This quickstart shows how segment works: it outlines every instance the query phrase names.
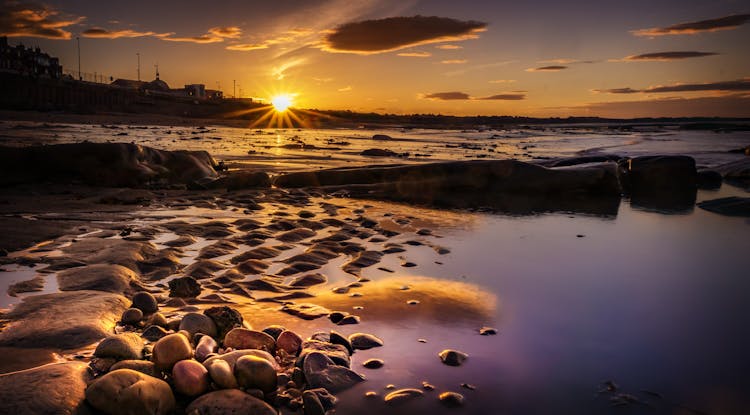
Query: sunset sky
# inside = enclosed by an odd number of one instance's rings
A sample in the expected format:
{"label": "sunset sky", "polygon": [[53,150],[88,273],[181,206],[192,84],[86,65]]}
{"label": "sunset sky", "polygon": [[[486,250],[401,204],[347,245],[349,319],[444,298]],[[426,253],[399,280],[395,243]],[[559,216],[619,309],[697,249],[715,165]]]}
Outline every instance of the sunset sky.
{"label": "sunset sky", "polygon": [[37,46],[60,59],[65,70],[77,70],[76,37],[80,35],[82,71],[121,78],[136,79],[136,52],[141,56],[141,79],[152,80],[157,62],[162,79],[174,87],[200,82],[231,97],[234,79],[245,97],[269,98],[277,93],[294,93],[294,107],[396,113],[422,113],[548,116],[591,115],[610,117],[659,116],[750,116],[750,4],[740,0],[533,1],[354,0],[198,1],[110,1],[68,0],[37,3],[6,1],[0,12],[0,31],[13,43]]}

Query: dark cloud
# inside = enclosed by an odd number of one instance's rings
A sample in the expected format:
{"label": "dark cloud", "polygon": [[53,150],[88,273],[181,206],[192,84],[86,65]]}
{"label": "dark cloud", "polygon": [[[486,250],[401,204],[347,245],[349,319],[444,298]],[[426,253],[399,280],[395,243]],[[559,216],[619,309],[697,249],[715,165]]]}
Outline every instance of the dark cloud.
{"label": "dark cloud", "polygon": [[11,37],[35,37],[66,40],[71,38],[71,32],[67,28],[84,20],[84,16],[64,16],[58,11],[47,6],[31,3],[5,2],[0,9],[0,35]]}
{"label": "dark cloud", "polygon": [[428,94],[424,96],[425,99],[442,100],[467,100],[471,99],[470,95],[466,93],[462,92],[440,92]]}
{"label": "dark cloud", "polygon": [[443,92],[428,94],[423,96],[424,99],[441,100],[522,100],[526,98],[525,94],[521,93],[506,93],[493,95],[485,97],[471,97],[468,93],[453,91],[455,92]]}
{"label": "dark cloud", "polygon": [[526,98],[525,94],[521,93],[508,93],[504,94],[499,94],[481,98],[477,98],[477,99],[482,100],[522,100]]}
{"label": "dark cloud", "polygon": [[668,52],[659,52],[628,56],[622,60],[627,61],[671,61],[675,60],[700,57],[713,56],[718,55],[718,53],[712,52],[688,51],[672,51]]}
{"label": "dark cloud", "polygon": [[624,88],[620,88],[599,90],[594,90],[594,92],[599,92],[617,94],[648,93],[690,92],[710,91],[717,92],[727,92],[750,91],[750,78],[731,81],[724,81],[705,83],[679,84],[664,86],[654,86],[639,90],[633,89],[628,87]]}
{"label": "dark cloud", "polygon": [[557,65],[549,65],[551,66],[546,66],[534,68],[529,68],[525,70],[528,72],[554,72],[566,69],[568,68],[567,66]]}
{"label": "dark cloud", "polygon": [[115,39],[120,38],[133,38],[150,36],[161,37],[170,35],[170,33],[159,34],[151,31],[144,32],[140,32],[132,30],[110,30],[98,27],[94,27],[86,30],[81,33],[82,37],[93,38]]}
{"label": "dark cloud", "polygon": [[630,32],[637,36],[652,36],[675,35],[694,34],[704,32],[712,32],[722,30],[727,30],[734,29],[747,22],[750,21],[750,14],[737,14],[714,19],[682,23],[660,28],[651,28],[638,30]]}
{"label": "dark cloud", "polygon": [[214,27],[209,29],[207,33],[199,36],[180,37],[164,36],[160,36],[161,39],[174,42],[187,42],[203,44],[223,42],[226,38],[236,38],[242,35],[242,30],[237,27]]}
{"label": "dark cloud", "polygon": [[382,53],[425,44],[451,41],[451,42],[477,38],[479,33],[486,29],[487,23],[475,21],[463,21],[455,19],[433,16],[413,16],[411,17],[396,17],[348,23],[337,27],[325,36],[322,49],[331,52],[341,52],[365,54]]}

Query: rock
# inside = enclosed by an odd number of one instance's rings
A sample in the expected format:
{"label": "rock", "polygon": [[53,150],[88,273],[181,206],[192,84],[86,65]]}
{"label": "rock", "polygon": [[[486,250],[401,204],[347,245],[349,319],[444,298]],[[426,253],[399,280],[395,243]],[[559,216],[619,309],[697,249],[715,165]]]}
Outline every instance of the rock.
{"label": "rock", "polygon": [[337,311],[333,312],[331,312],[328,316],[328,317],[332,323],[336,324],[342,320],[346,315],[347,314]]}
{"label": "rock", "polygon": [[313,392],[309,391],[305,391],[302,395],[303,405],[304,411],[304,415],[325,415],[325,410],[317,395]]}
{"label": "rock", "polygon": [[344,346],[348,351],[350,355],[354,353],[354,349],[351,343],[347,338],[340,334],[332,330],[329,335],[329,342],[333,344],[339,344]]}
{"label": "rock", "polygon": [[405,389],[400,389],[392,392],[386,395],[384,399],[385,403],[393,405],[401,404],[423,396],[424,393],[420,390],[416,389],[409,388]]}
{"label": "rock", "polygon": [[376,134],[372,136],[372,140],[378,140],[383,141],[388,140],[392,140],[392,137],[384,134]]}
{"label": "rock", "polygon": [[301,349],[302,340],[300,336],[295,333],[291,331],[285,331],[280,334],[276,340],[276,347],[281,350],[284,350],[287,354],[295,356],[298,354]]}
{"label": "rock", "polygon": [[459,366],[467,359],[468,355],[465,353],[459,351],[448,349],[444,349],[446,350],[441,351],[438,355],[443,363],[447,365],[454,366]]}
{"label": "rock", "polygon": [[105,414],[120,415],[126,415],[149,414],[158,415],[171,413],[176,407],[175,399],[171,389],[167,383],[161,380],[130,369],[120,369],[108,373],[94,381],[86,390],[85,395],[88,402],[91,406]]}
{"label": "rock", "polygon": [[312,320],[329,315],[331,311],[324,307],[308,303],[302,303],[298,304],[285,304],[280,311],[282,311],[306,320]]}
{"label": "rock", "polygon": [[194,400],[186,409],[186,414],[205,415],[277,415],[277,411],[266,402],[241,391],[237,389],[226,389],[208,393]]}
{"label": "rock", "polygon": [[275,370],[279,371],[280,369],[274,357],[269,353],[262,350],[252,349],[248,349],[244,350],[237,350],[219,355],[211,356],[202,363],[207,367],[216,360],[223,360],[227,362],[232,370],[234,370],[234,365],[239,358],[250,355],[265,359],[273,366]]}
{"label": "rock", "polygon": [[723,215],[731,216],[750,217],[750,198],[744,197],[727,197],[705,201],[698,203],[699,207],[705,210]]}
{"label": "rock", "polygon": [[58,414],[65,415],[78,414],[84,402],[87,383],[89,379],[88,365],[82,362],[68,362],[45,365],[35,368],[0,375],[0,414]]}
{"label": "rock", "polygon": [[188,396],[197,396],[206,392],[209,387],[209,377],[207,369],[201,364],[194,360],[181,360],[175,364],[172,370],[172,376],[175,390],[179,393]]}
{"label": "rock", "polygon": [[228,362],[224,360],[216,359],[211,362],[207,367],[208,372],[212,380],[219,388],[230,389],[238,387],[237,381],[234,375],[231,367]]}
{"label": "rock", "polygon": [[329,393],[329,391],[324,388],[311,388],[313,389],[308,389],[308,391],[316,394],[319,400],[323,406],[325,410],[330,410],[334,408],[337,402],[337,398]]}
{"label": "rock", "polygon": [[339,344],[332,344],[324,341],[314,340],[305,340],[301,346],[302,350],[297,361],[300,367],[306,355],[313,352],[317,352],[326,356],[337,364],[346,367],[350,367],[350,356],[348,350],[343,346]]}
{"label": "rock", "polygon": [[94,356],[102,358],[108,357],[120,360],[137,359],[141,359],[144,345],[142,338],[138,335],[134,333],[124,333],[110,336],[101,341],[97,346],[94,352]]}
{"label": "rock", "polygon": [[286,330],[283,326],[276,325],[272,325],[267,327],[262,330],[264,333],[268,334],[276,340],[281,333]]}
{"label": "rock", "polygon": [[204,311],[204,314],[213,320],[217,328],[217,339],[223,339],[228,332],[234,328],[243,326],[243,318],[240,312],[235,309],[225,306],[220,306],[218,307],[212,307]]}
{"label": "rock", "polygon": [[391,150],[386,149],[370,148],[363,151],[359,154],[363,156],[378,157],[395,157],[399,155]]}
{"label": "rock", "polygon": [[344,317],[335,324],[339,325],[343,325],[358,324],[360,323],[360,317],[355,315],[348,315]]}
{"label": "rock", "polygon": [[624,188],[631,192],[638,192],[663,189],[691,189],[696,187],[697,181],[697,173],[694,158],[686,156],[643,156],[619,161],[620,178]]}
{"label": "rock", "polygon": [[169,334],[169,332],[163,328],[159,326],[155,325],[151,325],[144,330],[141,335],[144,338],[149,341],[154,342]]}
{"label": "rock", "polygon": [[201,287],[195,278],[189,276],[187,277],[182,277],[173,279],[169,281],[170,297],[191,298],[197,297],[201,292]]}
{"label": "rock", "polygon": [[117,359],[108,357],[106,358],[93,357],[90,362],[90,367],[95,374],[99,374],[108,372],[111,368],[117,361]]}
{"label": "rock", "polygon": [[205,335],[200,338],[197,344],[195,350],[195,357],[197,361],[202,362],[211,354],[215,352],[218,347],[217,343],[211,336]]}
{"label": "rock", "polygon": [[383,346],[383,341],[377,337],[373,335],[364,333],[355,333],[350,335],[348,339],[351,343],[352,347],[359,350],[366,350],[371,348]]}
{"label": "rock", "polygon": [[723,180],[722,176],[719,172],[711,170],[699,170],[697,174],[697,182],[698,188],[702,189],[711,190],[720,188]]}
{"label": "rock", "polygon": [[746,188],[750,188],[750,159],[744,159],[729,163],[714,168],[714,170],[722,174],[725,181],[731,184]]}
{"label": "rock", "polygon": [[120,319],[121,323],[124,324],[134,325],[134,326],[139,324],[143,318],[143,313],[140,309],[136,308],[130,308],[125,310],[122,315]]}
{"label": "rock", "polygon": [[214,337],[217,335],[217,328],[213,319],[203,314],[193,312],[185,314],[182,319],[178,330],[186,330],[191,336],[195,336],[198,333],[202,333],[209,336]]}
{"label": "rock", "polygon": [[132,303],[131,307],[139,309],[145,314],[154,313],[158,311],[158,305],[157,301],[153,295],[147,292],[142,291],[134,294],[132,299]]}
{"label": "rock", "polygon": [[256,356],[246,355],[236,360],[234,367],[234,374],[239,386],[246,389],[259,389],[266,393],[274,392],[277,386],[277,376],[273,365],[267,360]]}
{"label": "rock", "polygon": [[318,273],[308,274],[294,278],[289,285],[293,287],[308,287],[320,284],[323,284],[327,282],[327,278],[325,275]]}
{"label": "rock", "polygon": [[0,346],[34,347],[39,348],[47,347],[67,350],[80,348],[91,344],[109,335],[114,331],[115,323],[126,308],[128,303],[127,299],[121,295],[92,291],[74,291],[30,296],[26,297],[10,311],[3,315],[3,319],[10,321],[0,333]]}
{"label": "rock", "polygon": [[364,362],[363,361],[363,366],[369,369],[377,369],[383,366],[384,364],[383,360],[379,359],[369,359]]}
{"label": "rock", "polygon": [[235,349],[254,349],[263,350],[270,353],[274,353],[275,349],[275,341],[271,336],[263,332],[241,328],[234,328],[228,332],[224,339],[223,343],[225,347],[231,347]]}
{"label": "rock", "polygon": [[152,359],[158,371],[170,371],[176,362],[181,360],[190,359],[193,355],[193,351],[190,344],[185,336],[181,334],[175,333],[166,336],[157,341],[154,345],[152,353]]}
{"label": "rock", "polygon": [[117,362],[111,366],[110,371],[121,369],[130,369],[151,376],[158,377],[158,375],[153,362],[145,360],[123,360],[118,362]]}
{"label": "rock", "polygon": [[463,395],[455,392],[443,392],[438,397],[441,403],[446,406],[451,407],[459,407],[463,405],[464,399]]}
{"label": "rock", "polygon": [[360,382],[364,381],[364,377],[356,373],[345,367],[336,365],[332,360],[322,353],[316,352],[311,352],[304,357],[303,371],[308,385],[313,388],[324,388],[333,393],[335,393],[349,388]]}
{"label": "rock", "polygon": [[147,325],[154,325],[165,328],[168,326],[168,322],[166,318],[163,314],[157,312],[153,314],[149,317],[147,321]]}
{"label": "rock", "polygon": [[137,274],[131,270],[121,265],[101,264],[97,264],[73,268],[59,272],[57,276],[60,291],[72,291],[91,290],[108,292],[121,294],[129,290],[132,282],[138,280]]}

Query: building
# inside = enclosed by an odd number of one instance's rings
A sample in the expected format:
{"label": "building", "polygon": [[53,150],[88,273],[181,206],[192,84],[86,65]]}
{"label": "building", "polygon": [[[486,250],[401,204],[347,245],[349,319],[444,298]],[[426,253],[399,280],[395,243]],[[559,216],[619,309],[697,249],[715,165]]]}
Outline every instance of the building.
{"label": "building", "polygon": [[62,78],[62,68],[59,62],[59,59],[42,52],[39,48],[27,48],[21,44],[14,46],[9,46],[7,37],[0,37],[0,71],[18,74],[32,77],[58,79]]}

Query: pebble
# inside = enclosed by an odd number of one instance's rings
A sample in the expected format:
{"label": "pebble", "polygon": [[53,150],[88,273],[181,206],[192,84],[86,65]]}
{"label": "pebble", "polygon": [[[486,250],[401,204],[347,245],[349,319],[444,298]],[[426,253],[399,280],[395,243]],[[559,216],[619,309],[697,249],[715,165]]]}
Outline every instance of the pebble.
{"label": "pebble", "polygon": [[136,308],[129,308],[122,313],[120,321],[123,325],[127,324],[132,325],[138,325],[143,318],[143,313],[140,309]]}
{"label": "pebble", "polygon": [[145,314],[155,313],[158,309],[158,304],[156,298],[150,293],[143,291],[134,294],[132,299],[132,303],[131,307],[139,309]]}
{"label": "pebble", "polygon": [[459,366],[468,358],[468,354],[455,350],[449,349],[445,349],[438,354],[442,362],[447,365],[454,366]]}
{"label": "pebble", "polygon": [[489,335],[496,335],[497,333],[497,329],[489,327],[483,327],[479,329],[479,334],[484,336]]}
{"label": "pebble", "polygon": [[355,315],[347,315],[338,322],[337,325],[360,324],[360,317]]}
{"label": "pebble", "polygon": [[223,343],[225,347],[230,347],[236,349],[254,349],[266,351],[270,353],[274,353],[276,347],[276,343],[272,337],[266,333],[259,331],[251,330],[243,328],[234,328],[227,333]]}
{"label": "pebble", "polygon": [[193,356],[193,351],[190,344],[185,336],[178,333],[166,335],[154,344],[152,355],[152,360],[158,370],[165,371],[170,371],[176,362],[182,360],[189,359]]}
{"label": "pebble", "polygon": [[85,391],[86,399],[91,406],[102,413],[111,414],[142,414],[165,415],[173,412],[176,406],[175,398],[169,385],[162,380],[130,369],[118,369],[110,372],[96,379]]}
{"label": "pebble", "polygon": [[334,362],[324,354],[317,352],[311,352],[304,357],[303,370],[308,386],[315,388],[324,388],[333,393],[335,393],[349,388],[360,382],[364,381],[364,377],[345,367],[334,364]]}
{"label": "pebble", "polygon": [[475,390],[476,388],[477,387],[471,384],[466,383],[462,383],[460,386],[467,389],[471,390]]}
{"label": "pebble", "polygon": [[217,330],[217,339],[223,339],[227,332],[236,327],[243,327],[243,318],[241,314],[238,310],[225,306],[217,306],[205,310],[203,314],[209,317],[215,323]]}
{"label": "pebble", "polygon": [[185,413],[192,414],[220,414],[218,415],[239,414],[268,415],[277,415],[277,411],[266,402],[237,389],[227,389],[208,393],[192,401],[185,410]]}
{"label": "pebble", "polygon": [[449,407],[457,407],[462,406],[464,402],[464,398],[461,394],[454,392],[443,392],[438,397],[441,403]]}
{"label": "pebble", "polygon": [[420,302],[417,300],[408,300],[406,303],[409,305],[418,305]]}
{"label": "pebble", "polygon": [[414,399],[423,396],[423,391],[416,389],[408,388],[406,389],[401,389],[390,393],[385,396],[384,401],[388,404],[400,404]]}
{"label": "pebble", "polygon": [[195,357],[197,361],[202,362],[211,354],[217,350],[218,346],[217,342],[210,336],[206,335],[202,335],[195,348]]}
{"label": "pebble", "polygon": [[371,348],[383,346],[383,341],[377,337],[373,335],[365,333],[355,333],[350,335],[348,339],[355,350],[366,350]]}
{"label": "pebble", "polygon": [[298,354],[301,349],[302,339],[299,335],[291,331],[285,331],[280,334],[276,340],[276,347],[281,350],[284,350],[287,354],[295,356]]}
{"label": "pebble", "polygon": [[182,319],[179,326],[179,331],[186,330],[191,336],[195,336],[199,332],[212,337],[216,337],[218,331],[215,323],[211,318],[203,314],[192,312],[186,314]]}
{"label": "pebble", "polygon": [[428,381],[423,381],[422,384],[423,389],[431,391],[435,389],[435,386],[427,382]]}
{"label": "pebble", "polygon": [[137,371],[150,376],[158,377],[153,362],[145,360],[122,360],[112,365],[109,370],[112,371],[120,369],[129,369]]}
{"label": "pebble", "polygon": [[372,398],[377,397],[378,395],[378,393],[374,391],[369,391],[365,393],[365,397]]}
{"label": "pebble", "polygon": [[262,331],[275,339],[277,339],[280,334],[284,331],[286,330],[283,326],[277,325],[272,325],[263,329]]}
{"label": "pebble", "polygon": [[346,315],[345,313],[334,311],[328,315],[328,316],[332,323],[338,324]]}
{"label": "pebble", "polygon": [[379,359],[376,359],[372,358],[374,359],[369,359],[364,362],[363,361],[363,366],[369,369],[376,369],[381,368],[384,364],[383,360]]}
{"label": "pebble", "polygon": [[238,386],[248,389],[259,389],[266,393],[274,392],[277,386],[277,378],[275,369],[268,360],[255,356],[247,355],[241,357],[235,362],[234,369],[234,374],[237,380]]}
{"label": "pebble", "polygon": [[304,415],[325,415],[325,410],[317,395],[313,392],[309,391],[305,391],[302,395],[303,404],[304,410]]}
{"label": "pebble", "polygon": [[147,321],[148,326],[149,325],[154,325],[166,328],[168,326],[168,322],[166,318],[162,313],[157,312],[153,314],[152,314]]}
{"label": "pebble", "polygon": [[142,352],[144,345],[143,339],[137,333],[124,333],[122,334],[116,334],[106,338],[98,344],[94,352],[94,356],[102,358],[113,358],[119,360],[138,359],[142,359]]}
{"label": "pebble", "polygon": [[348,351],[350,355],[353,354],[354,350],[351,343],[347,338],[340,334],[332,330],[329,335],[329,342],[333,344],[339,344],[344,346]]}
{"label": "pebble", "polygon": [[216,359],[206,366],[210,377],[213,380],[214,384],[220,388],[227,389],[232,389],[238,387],[237,381],[234,375],[231,367],[227,361],[219,359]]}
{"label": "pebble", "polygon": [[159,326],[155,325],[151,325],[144,330],[141,335],[144,338],[149,341],[154,342],[169,334],[165,329]]}
{"label": "pebble", "polygon": [[193,360],[181,360],[175,364],[172,370],[172,376],[175,390],[180,393],[187,396],[197,396],[206,392],[209,387],[209,377],[207,369],[197,361]]}

